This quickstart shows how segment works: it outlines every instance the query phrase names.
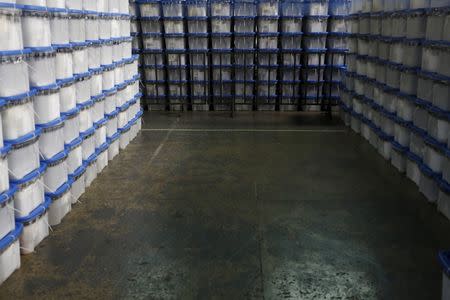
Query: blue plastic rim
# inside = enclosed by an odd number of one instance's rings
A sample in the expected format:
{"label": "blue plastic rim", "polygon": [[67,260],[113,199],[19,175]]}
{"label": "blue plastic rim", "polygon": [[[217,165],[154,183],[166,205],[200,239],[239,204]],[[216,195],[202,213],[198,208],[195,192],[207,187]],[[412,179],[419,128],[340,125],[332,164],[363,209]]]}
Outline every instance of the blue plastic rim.
{"label": "blue plastic rim", "polygon": [[450,251],[440,251],[438,256],[440,264],[444,274],[446,274],[447,277],[450,277]]}
{"label": "blue plastic rim", "polygon": [[52,202],[52,200],[48,197],[46,197],[44,202],[31,212],[28,216],[22,217],[16,217],[16,222],[19,222],[25,224],[31,222],[35,220],[45,214]]}
{"label": "blue plastic rim", "polygon": [[47,164],[42,162],[41,161],[40,166],[38,169],[34,170],[23,177],[23,178],[15,180],[10,180],[11,184],[15,186],[20,186],[20,185],[28,183],[28,182],[32,181],[40,176],[45,172],[47,168]]}
{"label": "blue plastic rim", "polygon": [[86,170],[86,166],[83,164],[75,170],[74,173],[70,174],[69,177],[72,182],[74,182],[76,178],[82,175]]}
{"label": "blue plastic rim", "polygon": [[10,140],[4,140],[5,145],[10,145],[13,147],[17,145],[19,145],[29,141],[35,138],[40,136],[42,132],[42,129],[38,128],[37,127],[34,131],[16,139]]}
{"label": "blue plastic rim", "polygon": [[16,223],[15,225],[15,229],[13,230],[0,240],[0,253],[2,253],[4,251],[11,245],[18,240],[18,239],[21,235],[23,231],[23,225],[20,223]]}
{"label": "blue plastic rim", "polygon": [[45,196],[50,198],[53,201],[59,198],[70,189],[72,184],[71,180],[68,180],[68,181],[64,183],[59,187],[57,189],[54,193],[50,192],[45,193]]}

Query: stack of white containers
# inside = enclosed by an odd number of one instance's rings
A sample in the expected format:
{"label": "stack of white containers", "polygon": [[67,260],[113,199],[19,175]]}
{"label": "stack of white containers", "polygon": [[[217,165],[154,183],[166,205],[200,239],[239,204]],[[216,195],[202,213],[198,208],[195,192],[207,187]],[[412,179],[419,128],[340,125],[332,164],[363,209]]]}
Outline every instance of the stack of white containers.
{"label": "stack of white containers", "polygon": [[351,34],[349,43],[350,53],[347,57],[348,70],[341,93],[341,106],[345,122],[377,148],[380,154],[419,186],[420,190],[430,202],[436,203],[439,210],[450,219],[450,153],[449,149],[450,91],[450,1],[399,1],[373,1],[352,1],[352,14],[348,18]]}
{"label": "stack of white containers", "polygon": [[0,284],[20,266],[20,253],[25,254],[33,252],[35,248],[49,233],[49,226],[59,224],[84,191],[115,155],[128,144],[140,129],[141,118],[137,70],[137,57],[131,54],[130,21],[128,13],[128,0],[71,1],[22,0],[17,3],[0,3],[0,86],[1,122],[0,151],[1,155],[0,178]]}

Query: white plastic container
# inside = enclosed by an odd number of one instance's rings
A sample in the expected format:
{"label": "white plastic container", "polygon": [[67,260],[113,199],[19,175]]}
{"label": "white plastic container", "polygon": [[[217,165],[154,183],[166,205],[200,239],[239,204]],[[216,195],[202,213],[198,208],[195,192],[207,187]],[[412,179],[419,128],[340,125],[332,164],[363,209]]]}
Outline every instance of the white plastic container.
{"label": "white plastic container", "polygon": [[64,117],[60,117],[48,123],[39,125],[38,126],[42,131],[39,141],[39,148],[40,154],[43,159],[50,159],[58,153],[64,150],[64,123],[65,119]]}
{"label": "white plastic container", "polygon": [[42,51],[37,50],[32,53],[28,62],[29,84],[33,87],[41,87],[50,85],[56,83],[56,53],[51,47]]}
{"label": "white plastic container", "polygon": [[108,152],[108,160],[110,161],[114,159],[119,153],[119,140],[120,134],[121,133],[117,132],[111,136],[107,138],[107,141],[109,145]]}
{"label": "white plastic container", "polygon": [[68,168],[68,172],[69,174],[73,174],[78,168],[82,166],[82,150],[81,146],[82,144],[82,140],[79,136],[71,142],[65,145],[65,150],[67,151],[68,155],[67,164]]}
{"label": "white plastic container", "polygon": [[56,53],[55,66],[55,75],[57,80],[67,80],[72,78],[73,76],[73,61],[72,50],[70,46],[71,45],[67,46],[65,46],[57,47]]}
{"label": "white plastic container", "polygon": [[82,3],[83,10],[91,12],[98,12],[98,0],[83,0]]}
{"label": "white plastic container", "polygon": [[432,171],[429,167],[424,164],[421,164],[420,168],[421,172],[421,176],[419,184],[419,189],[422,194],[426,197],[428,201],[434,203],[436,202],[438,198],[439,190],[438,184],[436,180],[438,175]]}
{"label": "white plastic container", "polygon": [[108,65],[110,66],[105,66],[103,67],[102,80],[102,87],[104,91],[110,90],[114,88],[115,84],[115,78],[114,65]]}
{"label": "white plastic container", "polygon": [[445,111],[450,111],[450,81],[436,80],[433,83],[432,101],[433,105]]}
{"label": "white plastic container", "polygon": [[[440,190],[437,203],[437,207],[440,212],[449,219],[450,219],[450,186],[445,180],[441,180],[439,186],[440,186]],[[446,283],[445,283],[445,280],[450,281],[446,276],[444,273],[444,282],[443,289],[444,293],[442,294],[447,293],[448,297],[444,297],[441,299],[448,299],[450,296],[450,290],[445,290],[449,288],[450,288],[450,282]],[[447,270],[449,270],[450,266],[450,259],[448,262]],[[449,285],[445,287],[445,284]]]}
{"label": "white plastic container", "polygon": [[91,77],[90,73],[87,73],[83,74],[79,74],[79,75],[75,77],[75,81],[76,97],[77,104],[81,104],[85,103],[91,99]]}
{"label": "white plastic container", "polygon": [[39,90],[33,97],[33,105],[35,116],[35,124],[45,124],[50,122],[60,117],[60,101],[59,88],[56,84],[47,89]]}
{"label": "white plastic container", "polygon": [[108,90],[104,90],[105,99],[104,102],[104,106],[105,114],[111,113],[116,109],[117,105],[116,100],[116,96],[117,90],[115,88]]}
{"label": "white plastic container", "polygon": [[4,238],[7,234],[13,230],[15,225],[14,219],[14,215],[15,215],[13,206],[14,195],[18,189],[13,185],[10,189],[0,194],[0,238]]}
{"label": "white plastic container", "polygon": [[28,254],[32,253],[37,245],[44,239],[49,235],[48,218],[48,209],[51,203],[51,200],[47,198],[45,202],[40,205],[27,216],[20,218],[16,218],[16,221],[23,224],[23,232],[20,238],[20,248],[22,254]]}
{"label": "white plastic container", "polygon": [[88,188],[97,177],[97,154],[95,153],[93,153],[84,163],[86,167],[85,180],[85,187]]}
{"label": "white plastic container", "polygon": [[411,180],[418,186],[419,186],[420,182],[420,175],[421,177],[420,167],[421,159],[413,154],[409,152],[407,154],[406,169],[406,173],[407,177]]}
{"label": "white plastic container", "polygon": [[110,113],[106,113],[105,116],[107,118],[106,129],[106,134],[108,138],[112,138],[117,131],[118,131],[117,118],[118,114],[118,110],[116,109]]}
{"label": "white plastic container", "polygon": [[52,202],[49,208],[48,213],[48,220],[50,226],[54,226],[60,224],[62,220],[71,210],[72,199],[71,188],[72,183],[69,179],[69,181],[60,186],[54,193],[47,193],[46,196],[51,199]]}
{"label": "white plastic container", "polygon": [[66,8],[73,10],[76,10],[81,11],[83,8],[83,0],[66,0]]}
{"label": "white plastic container", "polygon": [[142,17],[151,17],[160,16],[161,12],[160,7],[160,3],[155,1],[156,2],[143,2],[139,3],[140,11]]}
{"label": "white plastic container", "polygon": [[81,132],[80,136],[82,139],[82,156],[83,160],[87,160],[91,155],[95,153],[95,129],[96,128],[92,127],[87,130],[82,132]]}
{"label": "white plastic container", "polygon": [[60,90],[59,92],[60,96],[60,109],[61,113],[70,111],[76,107],[76,96],[75,81],[72,77],[70,80],[64,81],[59,82]]}
{"label": "white plastic container", "polygon": [[82,43],[74,46],[73,47],[72,57],[73,61],[73,73],[76,74],[83,74],[87,72],[89,67],[88,54],[87,45]]}
{"label": "white plastic container", "polygon": [[119,141],[119,146],[120,150],[123,150],[129,145],[130,141],[130,134],[131,124],[127,123],[124,127],[120,128],[119,129],[120,134]]}
{"label": "white plastic container", "polygon": [[36,6],[32,7],[22,7],[22,25],[23,47],[50,47],[52,43],[49,13],[45,7],[39,7]]}
{"label": "white plastic container", "polygon": [[120,21],[120,17],[118,16],[112,16],[109,21],[110,30],[112,39],[117,39],[121,37]]}
{"label": "white plastic container", "polygon": [[410,138],[411,132],[409,128],[408,127],[408,123],[398,119],[394,125],[394,140],[403,147],[407,147],[408,148],[410,144]]}
{"label": "white plastic container", "polygon": [[86,166],[82,165],[73,173],[69,175],[69,180],[72,181],[72,187],[71,191],[72,195],[72,204],[74,204],[78,201],[82,194],[84,194],[85,190],[85,178]]}
{"label": "white plastic container", "polygon": [[89,69],[97,69],[101,67],[101,52],[102,46],[101,42],[97,41],[98,42],[91,42],[91,45],[87,48],[88,52],[88,63]]}
{"label": "white plastic container", "polygon": [[22,32],[21,17],[22,13],[20,9],[2,7],[0,10],[0,28],[3,28],[0,32],[0,41],[4,41],[0,45],[0,51],[10,51],[19,50],[23,49]]}
{"label": "white plastic container", "polygon": [[69,35],[69,16],[66,9],[62,8],[49,8],[50,15],[50,19],[51,41],[52,45],[65,45],[69,44],[70,40]]}
{"label": "white plastic container", "polygon": [[0,284],[4,282],[16,270],[20,268],[21,264],[19,239],[22,233],[23,229],[22,224],[16,224],[14,230],[7,234],[4,238],[0,240]]}
{"label": "white plastic container", "polygon": [[6,140],[13,140],[25,135],[34,131],[35,126],[34,117],[34,111],[33,106],[32,97],[28,96],[23,97],[18,97],[15,99],[11,99],[6,102],[6,106],[1,111],[2,130],[3,138]]}
{"label": "white plastic container", "polygon": [[80,130],[80,108],[76,107],[72,109],[61,114],[65,117],[64,136],[65,145],[71,142],[79,136]]}
{"label": "white plastic container", "polygon": [[410,39],[420,39],[425,38],[427,18],[424,10],[420,10],[418,11],[408,12],[407,16],[406,37]]}
{"label": "white plastic container", "polygon": [[[108,15],[103,14],[100,16],[99,25],[99,36],[101,40],[106,41],[110,40],[111,38],[111,32],[110,19]],[[105,0],[101,0],[103,1]]]}
{"label": "white plastic container", "polygon": [[104,118],[105,110],[105,97],[103,94],[97,97],[93,97],[94,105],[92,111],[92,119],[94,123],[98,122]]}
{"label": "white plastic container", "polygon": [[117,63],[115,68],[114,71],[114,80],[115,85],[119,85],[123,83],[124,81],[124,64],[122,63]]}
{"label": "white plastic container", "polygon": [[[99,25],[100,27],[100,22],[98,14],[93,12],[91,12],[86,15],[85,20],[85,40],[88,41],[96,41],[100,39],[100,30]],[[89,2],[93,2],[95,1],[91,1]]]}
{"label": "white plastic container", "polygon": [[36,129],[36,130],[19,138],[12,140],[8,140],[8,142],[11,146],[11,150],[7,155],[10,180],[16,180],[22,178],[40,166],[39,155],[39,149],[38,140],[41,133],[41,129]]}
{"label": "white plastic container", "polygon": [[100,147],[105,143],[106,143],[107,133],[107,128],[106,126],[107,120],[108,119],[104,118],[99,121],[95,123],[94,122],[95,132],[95,148],[99,148]]}
{"label": "white plastic container", "polygon": [[304,13],[306,15],[316,16],[316,15],[320,16],[327,15],[328,13],[328,1],[322,0],[313,0],[311,1],[305,2]]}
{"label": "white plastic container", "polygon": [[68,180],[68,169],[67,162],[68,154],[66,150],[63,150],[51,158],[44,161],[47,166],[47,170],[44,175],[45,191],[47,193],[53,193],[64,183]]}
{"label": "white plastic container", "polygon": [[99,147],[98,148],[96,152],[97,152],[97,162],[96,164],[97,168],[97,172],[98,174],[103,171],[103,170],[108,164],[108,145],[106,142]]}
{"label": "white plastic container", "polygon": [[47,0],[47,7],[52,8],[62,8],[62,9],[66,8],[66,0]]}
{"label": "white plastic container", "polygon": [[430,111],[428,119],[428,123],[427,130],[429,135],[438,141],[438,142],[447,144],[448,138],[448,133],[450,129],[450,122],[448,118],[445,113],[441,114],[435,111]]}
{"label": "white plastic container", "polygon": [[429,137],[425,137],[425,153],[423,161],[433,172],[438,173],[442,173],[446,157],[446,145],[441,144],[435,140]]}
{"label": "white plastic container", "polygon": [[29,53],[24,55],[20,54],[4,55],[0,55],[0,97],[8,97],[23,94],[29,91],[28,75],[28,68],[25,59],[31,51],[24,51],[22,52]]}
{"label": "white plastic container", "polygon": [[102,95],[102,72],[101,70],[97,70],[95,71],[91,71],[90,88],[90,95],[93,97],[97,97]]}
{"label": "white plastic container", "polygon": [[90,100],[86,102],[78,105],[80,110],[80,132],[83,132],[89,129],[93,126],[92,112],[94,103],[92,100]]}
{"label": "white plastic container", "polygon": [[391,156],[391,162],[394,167],[401,173],[405,173],[406,169],[406,155],[407,147],[403,147],[397,143],[393,141]]}
{"label": "white plastic container", "polygon": [[86,42],[86,17],[81,11],[73,10],[69,10],[69,36],[70,42],[75,43],[82,43]]}
{"label": "white plastic container", "polygon": [[437,45],[433,44],[426,44],[423,46],[422,53],[422,65],[421,63],[422,70],[430,72],[438,72],[439,70],[439,65],[441,64],[439,47]]}

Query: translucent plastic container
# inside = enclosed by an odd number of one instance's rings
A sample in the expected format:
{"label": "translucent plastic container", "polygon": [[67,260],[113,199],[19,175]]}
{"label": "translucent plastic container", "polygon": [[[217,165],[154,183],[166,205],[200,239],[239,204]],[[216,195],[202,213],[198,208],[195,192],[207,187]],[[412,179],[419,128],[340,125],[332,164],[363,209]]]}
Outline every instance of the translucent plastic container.
{"label": "translucent plastic container", "polygon": [[318,16],[312,17],[314,16],[308,16],[310,17],[306,17],[303,21],[303,31],[307,33],[322,32],[327,32],[327,23],[328,17],[326,16]]}
{"label": "translucent plastic container", "polygon": [[407,38],[412,39],[420,39],[425,38],[426,32],[426,28],[427,18],[424,10],[419,10],[421,11],[414,11],[407,14],[406,36]]}
{"label": "translucent plastic container", "polygon": [[8,164],[7,157],[8,153],[12,150],[10,145],[6,145],[1,147],[0,150],[0,193],[3,193],[7,191],[10,187],[8,173]]}
{"label": "translucent plastic container", "polygon": [[439,46],[436,44],[425,44],[422,50],[422,63],[421,68],[426,71],[433,72],[438,72],[439,70],[439,66],[441,62],[440,57],[440,53]]}
{"label": "translucent plastic container", "polygon": [[0,55],[0,78],[3,78],[0,81],[0,97],[9,97],[19,95],[25,93],[29,91],[28,74],[28,68],[25,59],[28,55],[16,54],[6,55],[4,56]]}
{"label": "translucent plastic container", "polygon": [[51,47],[42,51],[35,50],[31,55],[28,62],[29,84],[33,87],[40,87],[47,86],[56,82],[56,68],[55,63],[56,57],[56,53]]}
{"label": "translucent plastic container", "polygon": [[90,84],[91,77],[90,73],[86,73],[84,74],[80,74],[75,77],[75,78],[76,100],[78,104],[82,104],[91,99],[91,82]]}
{"label": "translucent plastic container", "polygon": [[87,45],[85,44],[81,44],[73,47],[72,57],[73,63],[73,73],[76,74],[83,74],[87,72],[89,67]]}
{"label": "translucent plastic container", "polygon": [[144,17],[160,16],[161,14],[160,6],[160,2],[156,1],[150,1],[146,2],[144,1],[140,1],[139,4],[141,16]]}
{"label": "translucent plastic container", "polygon": [[416,40],[406,40],[408,41],[403,41],[403,45],[402,47],[403,51],[402,60],[401,62],[404,66],[414,68],[419,67],[421,66],[422,56],[422,49],[421,42]]}
{"label": "translucent plastic container", "polygon": [[45,192],[48,193],[50,192],[53,193],[64,183],[68,180],[68,169],[67,162],[68,154],[66,150],[63,150],[51,158],[43,161],[47,166],[47,170],[44,175]]}
{"label": "translucent plastic container", "polygon": [[210,12],[211,16],[231,16],[232,14],[232,2],[227,0],[212,0],[210,4]]}
{"label": "translucent plastic container", "polygon": [[72,183],[69,179],[69,181],[60,186],[55,192],[51,193],[47,193],[46,196],[51,199],[52,202],[49,208],[48,215],[49,226],[54,226],[60,224],[62,220],[71,210],[72,199],[71,188]]}
{"label": "translucent plastic container", "polygon": [[320,34],[315,33],[317,34],[305,34],[302,38],[302,45],[304,49],[325,49],[326,46],[327,36],[326,34],[318,33]]}
{"label": "translucent plastic container", "polygon": [[77,10],[81,11],[83,8],[83,0],[66,0],[66,8],[68,9]]}
{"label": "translucent plastic container", "polygon": [[108,152],[108,160],[110,161],[116,157],[119,153],[119,140],[120,134],[121,133],[117,132],[115,134],[110,137],[107,138],[107,141],[109,145]]}
{"label": "translucent plastic container", "polygon": [[83,160],[87,160],[91,155],[95,153],[95,129],[96,128],[92,127],[87,130],[82,132],[81,132],[80,136],[83,140],[82,145],[82,156]]}
{"label": "translucent plastic container", "polygon": [[16,180],[22,178],[34,170],[38,168],[40,164],[39,159],[39,149],[38,140],[41,133],[41,129],[36,129],[36,130],[19,138],[11,140],[5,140],[5,144],[11,145],[11,149],[7,156],[8,161],[9,175],[11,180]]}
{"label": "translucent plastic container", "polygon": [[43,159],[50,159],[58,153],[64,150],[64,117],[60,117],[48,123],[44,124],[38,125],[42,132],[39,141],[39,148],[40,154]]}
{"label": "translucent plastic container", "polygon": [[445,111],[450,111],[450,81],[440,80],[436,80],[433,82],[432,101],[433,105]]}
{"label": "translucent plastic container", "polygon": [[115,84],[114,65],[108,65],[110,66],[106,66],[103,68],[102,79],[102,86],[103,90],[109,90],[113,88],[114,88]]}
{"label": "translucent plastic container", "polygon": [[71,142],[66,144],[65,147],[66,152],[67,150],[68,156],[67,161],[68,173],[71,174],[75,172],[78,168],[82,166],[82,150],[81,146],[82,144],[82,140],[79,136],[72,141]]}
{"label": "translucent plastic container", "polygon": [[84,163],[86,167],[85,180],[85,185],[87,189],[97,177],[97,155],[98,154],[94,153],[88,159],[84,161]]}
{"label": "translucent plastic container", "polygon": [[80,109],[76,107],[72,109],[62,113],[63,114],[61,115],[65,117],[64,136],[64,140],[66,144],[70,143],[71,142],[79,136],[80,130]]}
{"label": "translucent plastic container", "polygon": [[[175,50],[180,49],[185,49],[185,40],[184,36],[186,36],[182,33],[175,33],[171,34],[165,34],[165,38],[166,48],[169,49]],[[149,49],[160,49],[162,48],[158,45],[152,46],[154,48],[147,47],[146,44],[146,40],[144,40],[144,47],[145,47]]]}
{"label": "translucent plastic container", "polygon": [[70,40],[69,35],[69,16],[66,9],[62,8],[52,8],[47,10],[51,13],[50,16],[51,44],[54,45],[68,45]]}
{"label": "translucent plastic container", "polygon": [[3,41],[0,46],[0,51],[9,51],[20,50],[24,47],[22,39],[22,32],[21,17],[22,13],[21,10],[13,8],[2,7],[0,10],[0,28],[4,29],[0,33],[0,41]]}
{"label": "translucent plastic container", "polygon": [[22,7],[22,27],[23,47],[50,47],[52,42],[50,24],[49,12],[43,7],[39,7],[36,6],[32,7]]}
{"label": "translucent plastic container", "polygon": [[439,41],[443,39],[443,35],[446,16],[449,14],[449,10],[431,9],[427,11],[426,32],[424,37],[428,40],[435,41]]}
{"label": "translucent plastic container", "polygon": [[60,117],[60,101],[59,88],[56,84],[47,89],[43,90],[39,90],[33,97],[33,103],[35,123],[38,124],[45,124],[50,122]]}
{"label": "translucent plastic container", "polygon": [[399,144],[397,142],[393,142],[393,144],[391,154],[391,163],[399,172],[404,173],[405,173],[406,169],[406,156],[407,148],[403,147]]}
{"label": "translucent plastic container", "polygon": [[4,282],[16,270],[20,268],[21,263],[20,252],[20,244],[19,239],[21,235],[24,227],[20,224],[16,224],[14,230],[8,233],[4,238],[0,240],[0,266],[1,264],[0,273],[0,284]]}
{"label": "translucent plastic container", "polygon": [[[88,13],[85,18],[85,40],[88,41],[96,41],[100,39],[100,30],[99,25],[100,27],[100,21],[98,17],[98,14],[94,13]],[[129,32],[128,30],[128,36],[129,34],[130,30]]]}
{"label": "translucent plastic container", "polygon": [[72,50],[70,46],[66,47],[58,47],[56,51],[55,68],[55,75],[57,80],[68,80],[72,78],[73,76],[73,63]]}
{"label": "translucent plastic container", "polygon": [[98,122],[97,121],[94,125],[95,129],[95,148],[99,148],[101,146],[105,143],[106,143],[107,131],[107,120],[108,119],[104,118],[103,119]]}
{"label": "translucent plastic container", "polygon": [[7,140],[11,140],[16,139],[34,131],[35,124],[34,119],[34,112],[32,98],[27,94],[22,97],[13,98],[15,99],[10,98],[7,102],[6,108],[2,109],[1,113],[3,138]]}
{"label": "translucent plastic container", "polygon": [[80,110],[80,132],[83,132],[89,129],[93,126],[92,112],[94,103],[92,100],[90,100],[82,104],[79,104],[78,106]]}
{"label": "translucent plastic container", "polygon": [[98,173],[102,172],[104,168],[108,165],[108,145],[106,142],[99,147],[98,148],[96,152],[97,152],[97,164],[96,162],[97,169],[97,173]]}
{"label": "translucent plastic container", "polygon": [[111,28],[110,33],[111,31],[111,38],[113,39],[117,39],[121,37],[120,18],[119,16],[114,16],[110,18],[109,24],[108,24]]}
{"label": "translucent plastic container", "polygon": [[435,108],[430,109],[430,114],[429,114],[427,130],[429,135],[438,141],[438,142],[447,144],[448,138],[448,132],[450,129],[450,122],[447,117],[446,113],[442,112]]}
{"label": "translucent plastic container", "polygon": [[328,13],[328,1],[324,0],[310,0],[312,1],[305,2],[304,13],[306,15],[311,15],[315,16],[318,15],[320,16],[329,14]]}
{"label": "translucent plastic container", "polygon": [[27,216],[26,217],[16,218],[16,222],[22,223],[23,227],[23,232],[20,238],[20,248],[21,254],[29,254],[34,252],[35,247],[41,243],[49,234],[48,219],[48,209],[51,203],[51,200],[47,198],[45,202],[40,205]]}
{"label": "translucent plastic container", "polygon": [[88,56],[88,65],[89,69],[97,69],[101,67],[101,63],[102,45],[100,42],[94,42],[87,48]]}
{"label": "translucent plastic container", "polygon": [[82,194],[84,194],[85,190],[85,180],[86,166],[82,165],[73,173],[69,175],[69,179],[72,183],[72,187],[71,191],[72,195],[72,204],[74,204],[78,201]]}
{"label": "translucent plastic container", "polygon": [[118,129],[118,109],[116,109],[110,113],[106,113],[105,116],[107,120],[106,127],[106,134],[108,138],[109,138],[113,137],[116,133]]}
{"label": "translucent plastic container", "polygon": [[47,7],[52,8],[56,8],[65,9],[66,7],[66,0],[48,0],[46,1]]}
{"label": "translucent plastic container", "polygon": [[129,145],[130,141],[130,132],[131,126],[132,125],[128,124],[124,127],[119,129],[120,134],[119,141],[119,146],[120,150],[123,150]]}
{"label": "translucent plastic container", "polygon": [[443,170],[446,157],[446,144],[441,144],[435,140],[429,137],[425,137],[425,152],[423,161],[433,172],[441,174]]}
{"label": "translucent plastic container", "polygon": [[400,91],[403,93],[410,95],[416,95],[417,91],[417,85],[418,81],[417,70],[415,69],[404,68],[400,76]]}
{"label": "translucent plastic container", "polygon": [[69,38],[70,42],[75,43],[84,43],[86,40],[86,17],[81,11],[73,10],[69,10]]}
{"label": "translucent plastic container", "polygon": [[420,168],[421,172],[421,177],[419,183],[419,191],[426,197],[428,201],[434,203],[437,201],[439,192],[439,187],[437,182],[436,179],[438,176],[438,174],[434,173],[429,167],[424,164],[421,164]]}
{"label": "translucent plastic container", "polygon": [[110,20],[108,16],[103,14],[100,16],[99,23],[99,36],[102,41],[107,41],[111,39],[111,31]]}

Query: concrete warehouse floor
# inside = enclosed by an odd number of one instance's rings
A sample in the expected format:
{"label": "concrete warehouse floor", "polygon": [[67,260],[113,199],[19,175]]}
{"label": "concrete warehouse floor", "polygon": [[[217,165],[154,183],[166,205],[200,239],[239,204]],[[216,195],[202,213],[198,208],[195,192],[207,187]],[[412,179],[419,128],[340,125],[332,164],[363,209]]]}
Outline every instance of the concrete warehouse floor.
{"label": "concrete warehouse floor", "polygon": [[349,131],[335,118],[332,122],[323,116],[282,113],[238,113],[234,120],[224,113],[185,113],[178,119],[176,113],[146,113],[144,128],[161,130],[144,130],[128,148],[110,164],[64,220],[37,249],[36,253],[23,257],[22,268],[0,287],[0,299],[115,299],[167,298],[236,299],[245,298],[272,299],[440,299],[441,273],[437,259],[438,249],[450,249],[450,223],[430,205],[411,182],[383,160],[367,142]]}

